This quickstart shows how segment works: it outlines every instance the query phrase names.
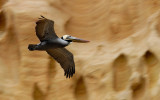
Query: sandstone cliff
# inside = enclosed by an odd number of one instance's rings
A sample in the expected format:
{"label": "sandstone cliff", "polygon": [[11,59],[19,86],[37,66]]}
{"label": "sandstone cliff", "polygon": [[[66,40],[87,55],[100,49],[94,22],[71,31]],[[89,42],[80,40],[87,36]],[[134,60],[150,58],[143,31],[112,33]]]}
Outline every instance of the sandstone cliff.
{"label": "sandstone cliff", "polygon": [[[0,0],[0,76],[0,100],[160,100],[160,31],[160,0]],[[35,34],[35,23],[40,15],[44,16],[55,21],[55,27],[56,33],[60,36],[67,34],[77,37],[86,39],[92,41],[86,45],[73,43],[67,47],[74,55],[76,66],[76,73],[73,78],[67,79],[63,76],[64,72],[60,65],[56,62],[45,52],[36,51],[32,52],[28,51],[27,46],[31,43],[38,43],[39,41]]]}

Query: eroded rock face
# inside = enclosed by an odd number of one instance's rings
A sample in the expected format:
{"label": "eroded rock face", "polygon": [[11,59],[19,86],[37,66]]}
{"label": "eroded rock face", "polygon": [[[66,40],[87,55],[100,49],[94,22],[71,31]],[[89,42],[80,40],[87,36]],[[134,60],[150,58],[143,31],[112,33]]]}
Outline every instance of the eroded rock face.
{"label": "eroded rock face", "polygon": [[[0,0],[0,80],[0,100],[160,100],[160,72],[159,74],[160,65],[160,0],[140,0],[139,1],[133,0],[28,0],[24,1],[20,0]],[[28,44],[33,43],[38,43],[39,41],[35,34],[35,23],[40,15],[44,16],[55,21],[55,27],[56,33],[60,36],[67,34],[92,41],[87,44],[79,44],[73,43],[67,47],[74,55],[76,66],[76,73],[73,78],[67,79],[63,76],[64,72],[60,65],[50,57],[46,52],[34,51],[32,52],[27,49]]]}

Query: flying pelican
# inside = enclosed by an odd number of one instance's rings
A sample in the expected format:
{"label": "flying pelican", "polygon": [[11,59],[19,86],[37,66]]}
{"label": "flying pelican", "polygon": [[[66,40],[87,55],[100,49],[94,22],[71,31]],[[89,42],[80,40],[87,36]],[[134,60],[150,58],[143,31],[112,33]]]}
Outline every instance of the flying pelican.
{"label": "flying pelican", "polygon": [[67,46],[72,42],[86,43],[90,41],[85,40],[70,36],[71,35],[65,35],[60,38],[57,36],[54,30],[54,21],[53,21],[42,16],[41,17],[36,23],[36,27],[35,28],[37,37],[39,38],[40,42],[39,44],[30,44],[28,45],[28,49],[31,51],[38,50],[45,51],[57,61],[61,66],[64,70],[64,76],[66,76],[66,78],[71,77],[75,74],[75,65],[73,57],[73,54],[65,48]]}

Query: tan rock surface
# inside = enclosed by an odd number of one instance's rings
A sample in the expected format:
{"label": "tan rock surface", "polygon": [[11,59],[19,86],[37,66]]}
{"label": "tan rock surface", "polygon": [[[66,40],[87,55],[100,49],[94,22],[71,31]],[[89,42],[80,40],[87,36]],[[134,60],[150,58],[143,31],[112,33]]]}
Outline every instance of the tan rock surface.
{"label": "tan rock surface", "polygon": [[[0,100],[160,100],[160,32],[160,0],[7,0],[0,0],[0,76]],[[67,79],[63,76],[64,72],[60,65],[51,58],[46,52],[36,51],[32,52],[28,51],[27,47],[29,43],[38,43],[39,41],[36,36],[34,28],[35,26],[35,22],[40,15],[42,15],[55,21],[55,30],[59,37],[65,34],[69,34],[81,38],[90,40],[91,42],[87,44],[79,44],[73,43],[69,46],[67,48],[74,54],[76,66],[76,73],[73,78]]]}

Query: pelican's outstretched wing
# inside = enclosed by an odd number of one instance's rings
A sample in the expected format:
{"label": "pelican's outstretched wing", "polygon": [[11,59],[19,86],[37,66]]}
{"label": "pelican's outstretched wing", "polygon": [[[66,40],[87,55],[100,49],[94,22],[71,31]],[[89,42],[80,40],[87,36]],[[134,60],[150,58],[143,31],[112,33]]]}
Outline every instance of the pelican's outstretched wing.
{"label": "pelican's outstretched wing", "polygon": [[65,73],[64,75],[67,77],[65,78],[70,77],[68,78],[72,77],[75,72],[75,65],[73,57],[73,54],[66,49],[64,48],[59,48],[55,49],[50,49],[45,51],[51,56],[59,63],[60,63],[61,67],[64,69]]}
{"label": "pelican's outstretched wing", "polygon": [[54,29],[54,21],[48,19],[42,16],[41,15],[41,19],[40,17],[39,20],[35,23],[37,24],[35,28],[37,37],[38,37],[40,41],[46,41],[51,39],[55,39],[58,38],[58,37],[55,32]]}

